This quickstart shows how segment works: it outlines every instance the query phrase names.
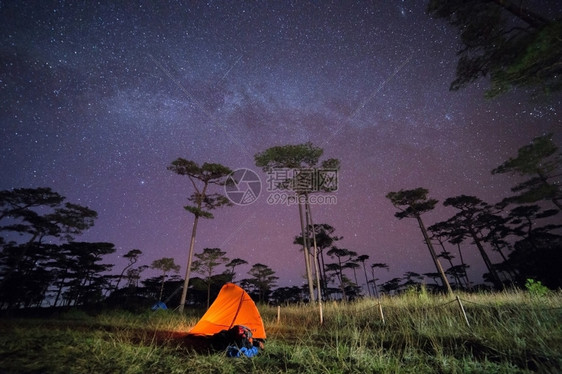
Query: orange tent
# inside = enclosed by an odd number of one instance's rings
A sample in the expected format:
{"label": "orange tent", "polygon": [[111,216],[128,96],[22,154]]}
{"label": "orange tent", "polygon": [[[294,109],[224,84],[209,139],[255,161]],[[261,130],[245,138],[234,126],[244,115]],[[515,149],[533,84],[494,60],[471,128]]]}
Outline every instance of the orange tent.
{"label": "orange tent", "polygon": [[252,332],[253,337],[259,339],[266,339],[266,335],[262,319],[258,310],[255,304],[251,298],[243,289],[236,285],[231,283],[227,283],[222,288],[214,302],[199,321],[188,333],[192,335],[213,335],[223,330],[227,330],[231,328],[235,325],[242,325],[248,327]]}

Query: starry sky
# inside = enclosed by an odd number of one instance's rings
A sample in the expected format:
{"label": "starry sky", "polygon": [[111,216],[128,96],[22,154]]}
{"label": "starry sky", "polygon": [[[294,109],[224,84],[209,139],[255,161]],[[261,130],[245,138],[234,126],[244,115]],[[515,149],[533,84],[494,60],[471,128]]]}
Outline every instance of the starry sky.
{"label": "starry sky", "polygon": [[[98,211],[96,225],[78,240],[114,242],[118,250],[110,260],[118,273],[127,262],[119,257],[135,247],[144,253],[139,263],[148,265],[155,259],[172,256],[184,271],[193,217],[182,208],[193,191],[188,179],[165,169],[176,157],[254,170],[265,184],[266,176],[254,163],[254,155],[272,146],[310,142],[325,149],[323,158],[338,158],[341,162],[336,203],[312,206],[315,223],[330,223],[343,238],[337,245],[371,257],[367,263],[384,262],[391,268],[378,274],[382,282],[411,270],[420,273],[436,271],[415,220],[396,220],[387,192],[425,186],[438,201],[461,194],[474,195],[492,204],[509,194],[518,177],[489,173],[535,137],[553,131],[556,144],[562,144],[561,94],[536,98],[519,89],[492,100],[484,99],[485,79],[459,92],[449,92],[449,84],[454,78],[459,41],[456,31],[441,20],[431,19],[425,12],[426,1],[282,1],[230,2],[222,1],[28,2],[0,1],[0,189],[49,186],[71,201]],[[279,287],[304,283],[301,251],[292,243],[300,228],[297,206],[267,203],[267,190],[253,204],[216,209],[215,219],[200,221],[195,250],[218,246],[231,258],[241,257],[250,263],[238,268],[238,280],[246,277],[251,264],[264,263],[279,275]],[[482,274],[484,266],[475,249],[466,242],[464,251],[474,276]],[[455,212],[441,206],[423,216],[426,226],[452,216]],[[544,14],[561,15],[562,11],[556,1],[530,1]]]}

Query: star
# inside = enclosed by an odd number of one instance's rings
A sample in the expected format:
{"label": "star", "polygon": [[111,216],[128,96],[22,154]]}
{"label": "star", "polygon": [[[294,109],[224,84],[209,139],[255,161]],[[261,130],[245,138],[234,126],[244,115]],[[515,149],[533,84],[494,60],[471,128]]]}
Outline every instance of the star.
{"label": "star", "polygon": [[[176,157],[252,170],[266,183],[266,175],[255,165],[254,154],[276,145],[310,142],[323,148],[323,157],[341,160],[337,192],[312,207],[314,223],[330,223],[343,238],[340,245],[390,265],[390,270],[381,275],[386,281],[410,271],[431,272],[433,264],[423,248],[417,223],[394,218],[395,209],[385,197],[392,190],[426,187],[438,201],[460,194],[473,194],[493,204],[510,194],[513,180],[489,173],[534,137],[551,132],[561,145],[560,94],[551,96],[548,103],[535,101],[519,90],[493,100],[484,99],[485,80],[458,92],[448,91],[455,74],[457,36],[447,25],[426,15],[424,2],[252,2],[165,2],[141,5],[54,1],[40,5],[15,1],[2,4],[3,42],[0,79],[0,190],[22,187],[51,187],[72,202],[85,202],[100,214],[96,223],[80,240],[111,242],[121,249],[116,258],[134,247],[143,250],[146,265],[166,254],[185,267],[189,231],[194,218],[183,208],[194,191],[187,177],[176,176],[166,168]],[[230,258],[245,258],[250,264],[237,270],[247,272],[253,263],[265,263],[278,273],[280,285],[300,283],[304,272],[298,247],[292,243],[301,230],[297,206],[263,189],[249,204],[217,209],[212,220],[202,220],[198,226],[196,251],[221,246]],[[483,269],[476,252],[466,253],[473,273],[480,277]],[[428,224],[447,216],[442,207],[429,215]],[[251,182],[244,182],[239,187],[247,191]]]}

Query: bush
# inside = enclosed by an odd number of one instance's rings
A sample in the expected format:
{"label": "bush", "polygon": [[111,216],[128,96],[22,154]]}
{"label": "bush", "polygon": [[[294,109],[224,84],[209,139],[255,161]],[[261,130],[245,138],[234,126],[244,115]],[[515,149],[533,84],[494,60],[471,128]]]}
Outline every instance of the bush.
{"label": "bush", "polygon": [[543,297],[547,295],[548,295],[549,291],[550,290],[539,281],[536,281],[532,279],[527,279],[525,285],[525,286],[527,290],[532,296],[539,297]]}

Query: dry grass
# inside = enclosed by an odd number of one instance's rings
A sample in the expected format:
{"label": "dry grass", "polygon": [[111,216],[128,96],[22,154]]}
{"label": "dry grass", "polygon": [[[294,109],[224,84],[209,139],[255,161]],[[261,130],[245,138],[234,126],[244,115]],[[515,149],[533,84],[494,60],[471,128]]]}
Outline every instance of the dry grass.
{"label": "dry grass", "polygon": [[323,304],[324,324],[320,326],[318,308],[308,305],[282,307],[279,322],[276,307],[259,306],[268,336],[265,352],[252,359],[230,359],[220,352],[196,352],[186,339],[185,334],[201,314],[199,310],[183,317],[172,311],[149,312],[138,315],[125,312],[113,312],[90,316],[85,313],[75,312],[49,319],[0,319],[0,373],[185,373],[189,372],[206,373],[458,373],[499,373],[562,372],[562,293],[552,293],[545,297],[532,297],[526,292],[513,292],[459,295],[467,314],[470,326],[466,324],[457,300],[448,296],[429,295],[423,292],[409,292],[399,297],[385,297],[379,300],[386,320],[383,324],[377,300],[365,300],[345,304],[330,302]]}

